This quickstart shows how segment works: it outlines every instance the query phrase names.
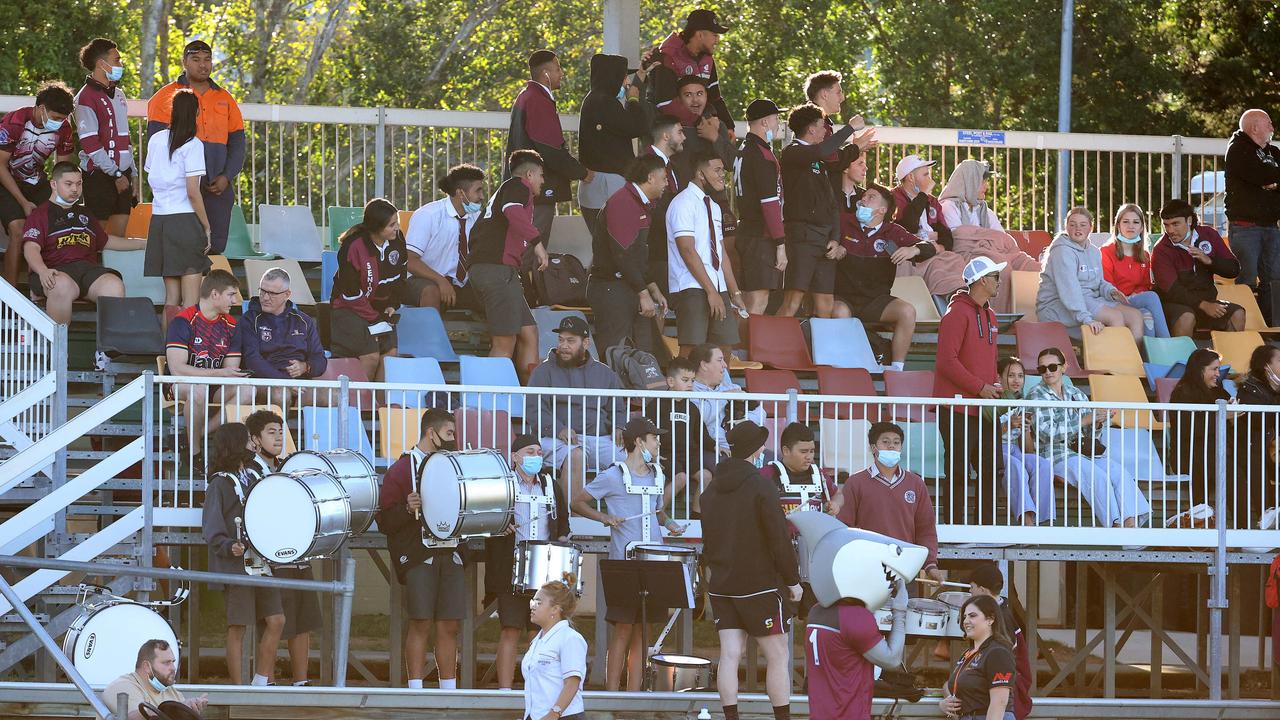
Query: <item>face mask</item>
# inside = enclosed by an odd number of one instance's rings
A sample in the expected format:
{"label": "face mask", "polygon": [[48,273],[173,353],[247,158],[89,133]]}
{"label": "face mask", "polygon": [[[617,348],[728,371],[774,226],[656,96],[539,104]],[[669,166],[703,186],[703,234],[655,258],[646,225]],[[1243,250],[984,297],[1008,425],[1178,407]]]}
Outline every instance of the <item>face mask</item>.
{"label": "face mask", "polygon": [[765,135],[765,141],[771,144],[774,139],[774,131],[771,129],[767,129]]}
{"label": "face mask", "polygon": [[436,445],[439,450],[451,452],[456,451],[457,445],[455,440],[445,441],[441,436],[437,435]]}
{"label": "face mask", "polygon": [[901,457],[901,451],[895,450],[877,450],[877,459],[884,465],[888,467],[895,467],[899,464]]}
{"label": "face mask", "polygon": [[526,455],[521,459],[520,468],[527,475],[536,475],[542,468],[543,462],[540,455]]}
{"label": "face mask", "polygon": [[870,223],[874,214],[872,209],[859,205],[856,209],[856,218],[861,224],[866,225]]}
{"label": "face mask", "polygon": [[43,125],[43,130],[50,132],[57,132],[63,125],[64,121],[59,121],[53,120],[46,115],[46,120]]}
{"label": "face mask", "polygon": [[764,459],[763,452],[755,457],[753,463],[756,468],[763,468],[764,464]]}
{"label": "face mask", "polygon": [[647,448],[641,448],[641,454],[642,460],[646,463],[650,463],[653,461],[654,457],[651,451]]}
{"label": "face mask", "polygon": [[62,197],[58,193],[54,192],[53,198],[56,203],[65,207],[69,207],[75,204],[75,201],[69,200]]}
{"label": "face mask", "polygon": [[153,675],[150,679],[150,683],[154,689],[158,692],[163,692],[168,689],[169,686],[167,686],[162,683]]}
{"label": "face mask", "polygon": [[626,87],[624,86],[619,89],[618,93],[617,98],[620,102],[625,102],[626,98]]}
{"label": "face mask", "polygon": [[1135,235],[1132,237],[1128,237],[1121,233],[1117,235],[1117,239],[1123,243],[1131,245],[1136,244],[1141,241],[1141,235]]}
{"label": "face mask", "polygon": [[465,214],[471,214],[478,213],[483,207],[481,203],[475,202],[463,202],[463,210]]}
{"label": "face mask", "polygon": [[112,66],[107,72],[107,79],[110,81],[115,82],[120,80],[123,74],[124,69],[123,66]]}

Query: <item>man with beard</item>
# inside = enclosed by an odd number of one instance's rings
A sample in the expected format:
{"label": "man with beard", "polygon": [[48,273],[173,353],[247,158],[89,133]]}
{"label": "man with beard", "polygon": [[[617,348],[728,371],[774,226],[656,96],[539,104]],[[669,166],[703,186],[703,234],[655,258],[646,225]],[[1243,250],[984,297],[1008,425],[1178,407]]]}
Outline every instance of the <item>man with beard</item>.
{"label": "man with beard", "polygon": [[658,114],[651,124],[651,144],[641,151],[640,155],[654,155],[662,159],[666,167],[666,186],[661,196],[654,204],[651,216],[649,251],[649,266],[651,274],[664,296],[668,293],[668,261],[665,213],[672,199],[689,181],[677,175],[672,165],[672,158],[683,149],[685,141],[684,129],[678,119],[668,114]]}
{"label": "man with beard", "polygon": [[[626,403],[619,405],[604,397],[587,397],[577,394],[551,395],[527,395],[525,416],[526,422],[532,422],[538,429],[544,460],[559,472],[559,478],[572,490],[574,481],[580,485],[587,467],[597,471],[613,463],[621,453],[614,431],[619,426],[614,415],[625,417]],[[563,319],[557,329],[558,341],[555,351],[532,372],[527,386],[570,389],[622,389],[620,381],[613,369],[589,357],[589,326],[583,318],[569,315]]]}
{"label": "man with beard", "polygon": [[670,112],[670,107],[678,102],[674,97],[680,91],[672,85],[680,78],[689,74],[701,77],[707,85],[711,104],[717,117],[727,125],[733,126],[734,120],[721,94],[716,64],[712,55],[722,35],[728,31],[730,27],[721,23],[714,11],[706,9],[693,10],[687,17],[684,30],[672,33],[662,42],[657,51],[646,53],[645,62],[656,59],[661,62],[654,70],[654,96],[659,112]]}
{"label": "man with beard", "polygon": [[188,700],[174,686],[177,679],[177,662],[174,650],[166,640],[152,639],[144,642],[138,652],[134,671],[121,676],[107,685],[102,694],[102,700],[109,708],[116,708],[118,694],[125,693],[128,697],[128,707],[133,709],[127,714],[127,720],[144,720],[137,708],[142,702],[157,706],[163,702],[172,701],[184,704],[198,714],[203,712],[208,703],[207,694]]}

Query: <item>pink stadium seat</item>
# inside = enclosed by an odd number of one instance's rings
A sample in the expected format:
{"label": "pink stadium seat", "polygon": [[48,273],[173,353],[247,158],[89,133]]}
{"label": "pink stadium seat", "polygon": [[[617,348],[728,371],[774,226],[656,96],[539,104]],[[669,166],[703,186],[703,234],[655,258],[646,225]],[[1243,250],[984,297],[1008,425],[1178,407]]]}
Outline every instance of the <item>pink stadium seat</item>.
{"label": "pink stadium seat", "polygon": [[[884,372],[885,394],[889,397],[928,398],[933,400],[934,371],[928,370],[903,371],[888,371]],[[894,416],[900,420],[918,422],[936,419],[936,405],[902,405],[893,407]]]}
{"label": "pink stadium seat", "polygon": [[760,315],[751,315],[747,322],[749,333],[749,359],[773,368],[803,371],[811,371],[816,370],[801,328],[799,319],[792,317],[783,317]]}
{"label": "pink stadium seat", "polygon": [[1017,354],[1027,366],[1029,372],[1033,372],[1040,352],[1051,347],[1055,347],[1062,351],[1066,358],[1067,375],[1072,378],[1082,378],[1087,376],[1078,359],[1064,325],[1057,322],[1033,322],[1019,319],[1013,326],[1017,345]]}
{"label": "pink stadium seat", "polygon": [[[878,395],[870,374],[865,368],[847,368],[819,367],[817,373],[819,394],[844,396],[869,397]],[[869,409],[867,405],[841,402],[826,404],[823,409],[823,417],[843,419],[864,419]]]}
{"label": "pink stadium seat", "polygon": [[[794,372],[787,370],[757,370],[749,369],[745,371],[746,391],[752,393],[766,393],[770,394],[787,393],[790,389],[800,390],[800,383]],[[771,402],[762,403],[767,416],[772,417],[786,417],[786,402]]]}

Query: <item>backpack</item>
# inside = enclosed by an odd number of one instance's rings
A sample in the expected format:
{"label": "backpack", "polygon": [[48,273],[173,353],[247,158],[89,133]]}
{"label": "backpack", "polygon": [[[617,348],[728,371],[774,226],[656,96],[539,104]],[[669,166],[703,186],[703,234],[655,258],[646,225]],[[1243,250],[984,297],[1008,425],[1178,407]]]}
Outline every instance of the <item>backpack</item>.
{"label": "backpack", "polygon": [[540,271],[532,270],[533,281],[532,286],[538,305],[562,305],[580,307],[587,306],[586,292],[588,279],[588,273],[578,258],[570,254],[549,254],[547,269]]}
{"label": "backpack", "polygon": [[625,389],[648,390],[664,389],[666,385],[665,377],[655,357],[650,353],[631,346],[629,340],[625,339],[606,349],[604,355],[605,364],[616,373]]}

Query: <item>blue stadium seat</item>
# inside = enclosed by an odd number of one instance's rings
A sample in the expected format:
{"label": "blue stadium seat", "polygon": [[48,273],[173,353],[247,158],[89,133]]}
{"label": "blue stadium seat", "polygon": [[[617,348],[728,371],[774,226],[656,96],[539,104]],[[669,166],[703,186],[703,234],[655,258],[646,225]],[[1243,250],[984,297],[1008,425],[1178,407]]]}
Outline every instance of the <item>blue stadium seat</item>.
{"label": "blue stadium seat", "polygon": [[[564,317],[575,316],[586,320],[585,314],[577,310],[555,310],[549,307],[543,306],[530,309],[537,326],[539,342],[539,361],[545,360],[549,352],[558,345],[558,335],[555,330]],[[589,354],[593,359],[599,359],[594,343],[594,337],[593,342],[588,348]]]}
{"label": "blue stadium seat", "polygon": [[428,357],[444,362],[458,362],[458,357],[452,346],[439,311],[435,308],[426,307],[422,308],[403,306],[399,312],[399,320],[396,327],[398,354],[413,357]]}
{"label": "blue stadium seat", "polygon": [[[445,385],[446,381],[438,361],[434,358],[386,356],[383,360],[384,381],[390,383],[433,384]],[[436,393],[390,390],[387,393],[387,403],[409,408],[447,407],[448,401],[447,394],[437,400]]]}
{"label": "blue stadium seat", "polygon": [[332,292],[334,281],[334,277],[337,271],[337,255],[336,251],[324,251],[321,255],[321,293],[320,302],[327,303],[331,301]]}
{"label": "blue stadium seat", "polygon": [[303,206],[284,206],[261,204],[259,208],[258,226],[261,247],[263,252],[299,261],[315,262],[320,260],[323,248],[320,232],[315,223],[310,208]]}
{"label": "blue stadium seat", "polygon": [[[460,385],[476,386],[521,387],[514,365],[509,358],[499,357],[485,357],[465,355],[460,357]],[[511,416],[519,418],[524,416],[524,397],[507,394],[464,393],[461,404],[463,407],[505,412]]]}
{"label": "blue stadium seat", "polygon": [[373,462],[374,454],[371,442],[362,422],[359,410],[353,407],[347,407],[347,416],[346,439],[339,440],[339,408],[306,406],[301,409],[303,434],[302,439],[303,450],[326,451],[338,449],[349,449],[360,453]]}
{"label": "blue stadium seat", "polygon": [[845,368],[862,368],[873,373],[880,373],[884,369],[877,362],[862,322],[856,318],[829,319],[825,318],[811,318],[810,325],[813,349],[813,362],[818,365]]}
{"label": "blue stadium seat", "polygon": [[148,298],[156,305],[164,305],[165,299],[163,277],[148,277],[143,274],[144,250],[131,250],[121,251],[108,249],[102,251],[102,265],[120,272],[127,296]]}

